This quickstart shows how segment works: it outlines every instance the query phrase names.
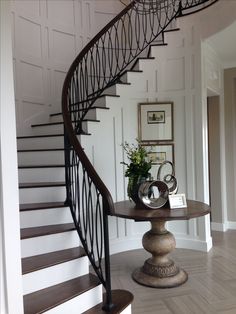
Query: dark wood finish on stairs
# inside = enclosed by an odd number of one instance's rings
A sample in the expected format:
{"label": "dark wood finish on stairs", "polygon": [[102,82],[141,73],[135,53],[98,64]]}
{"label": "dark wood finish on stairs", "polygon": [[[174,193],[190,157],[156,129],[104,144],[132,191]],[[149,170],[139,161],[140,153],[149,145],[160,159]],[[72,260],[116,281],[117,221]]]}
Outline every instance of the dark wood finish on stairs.
{"label": "dark wood finish on stairs", "polygon": [[48,165],[22,165],[18,166],[18,169],[25,169],[40,168],[63,168],[66,166],[62,164],[55,165],[57,164],[50,165],[46,164]]}
{"label": "dark wood finish on stairs", "polygon": [[131,85],[131,83],[127,82],[117,81],[119,82],[116,82],[115,86],[116,84],[121,85]]}
{"label": "dark wood finish on stairs", "polygon": [[180,28],[174,28],[170,29],[164,30],[164,34],[165,33],[175,32],[180,30]]}
{"label": "dark wood finish on stairs", "polygon": [[[124,310],[128,305],[132,303],[133,299],[133,295],[129,291],[123,290],[112,290],[112,299],[115,306],[109,313],[110,314],[117,314]],[[105,312],[103,309],[102,311],[102,303],[101,303],[96,306],[83,313],[84,314],[106,314],[109,312]]]}
{"label": "dark wood finish on stairs", "polygon": [[20,189],[27,188],[39,188],[54,187],[58,187],[65,186],[65,182],[33,182],[29,183],[20,183],[19,186]]}
{"label": "dark wood finish on stairs", "polygon": [[68,207],[63,203],[65,202],[48,202],[46,203],[34,203],[20,204],[20,211],[24,211],[39,210],[44,209],[57,208]]}
{"label": "dark wood finish on stairs", "polygon": [[[38,291],[24,296],[24,314],[38,314],[42,313],[75,297],[93,288],[97,287],[100,283],[98,279],[92,274],[88,274],[50,287]],[[64,314],[69,314],[68,312]]]}
{"label": "dark wood finish on stairs", "polygon": [[39,149],[21,149],[17,150],[18,153],[33,152],[45,152],[60,151],[65,151],[65,149],[63,148],[43,148]]}
{"label": "dark wood finish on stairs", "polygon": [[71,231],[75,230],[75,228],[74,223],[68,223],[64,224],[50,225],[45,226],[35,227],[25,228],[21,229],[21,239],[25,239],[42,236],[59,233]]}
{"label": "dark wood finish on stairs", "polygon": [[35,138],[39,138],[54,137],[64,137],[64,134],[47,134],[45,135],[36,135],[22,136],[18,136],[17,139],[24,139]]}
{"label": "dark wood finish on stairs", "polygon": [[155,46],[156,47],[166,46],[169,44],[167,43],[154,43],[149,46],[151,47]]}
{"label": "dark wood finish on stairs", "polygon": [[143,73],[143,70],[136,70],[132,69],[134,70],[126,70],[124,73],[124,74],[129,72],[134,73]]}
{"label": "dark wood finish on stairs", "polygon": [[22,273],[23,275],[28,273],[52,266],[62,263],[85,256],[87,255],[82,247],[75,247],[77,248],[73,248],[52,252],[43,254],[24,258],[22,260]]}
{"label": "dark wood finish on stairs", "polygon": [[[52,122],[48,123],[36,124],[31,125],[32,128],[39,127],[51,126],[58,125],[64,125],[64,122],[60,121],[62,122]],[[87,122],[100,122],[100,120],[92,119],[86,119],[86,118],[82,121]]]}
{"label": "dark wood finish on stairs", "polygon": [[[98,106],[93,106],[90,110],[96,109],[109,110],[109,108],[108,107]],[[121,97],[118,95],[111,95],[107,94],[103,94],[99,96],[98,99],[104,97]],[[50,118],[51,117],[62,115],[62,112],[56,112],[58,113],[54,113],[50,114]]]}

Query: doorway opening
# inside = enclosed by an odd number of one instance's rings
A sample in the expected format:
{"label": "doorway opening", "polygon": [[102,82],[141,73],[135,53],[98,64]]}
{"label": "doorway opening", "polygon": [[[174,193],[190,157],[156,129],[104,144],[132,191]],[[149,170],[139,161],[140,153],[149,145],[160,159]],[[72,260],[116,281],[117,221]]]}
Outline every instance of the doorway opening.
{"label": "doorway opening", "polygon": [[221,150],[220,139],[220,96],[210,96],[207,98],[208,126],[208,139],[209,173],[209,197],[211,209],[211,222],[213,229],[219,229],[216,227],[221,225],[223,220],[222,213],[222,203],[221,180],[221,155],[220,148]]}

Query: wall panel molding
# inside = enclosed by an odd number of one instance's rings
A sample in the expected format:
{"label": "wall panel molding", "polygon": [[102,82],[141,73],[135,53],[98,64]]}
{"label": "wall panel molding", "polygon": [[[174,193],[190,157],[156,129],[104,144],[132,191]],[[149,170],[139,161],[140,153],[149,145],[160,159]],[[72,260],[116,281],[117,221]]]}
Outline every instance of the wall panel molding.
{"label": "wall panel molding", "polygon": [[[102,0],[92,1],[94,0],[47,0],[43,1],[35,0],[11,0],[12,14],[12,19],[15,81],[17,104],[17,128],[18,134],[25,135],[31,133],[30,124],[46,117],[48,113],[60,111],[61,104],[60,101],[63,81],[67,71],[76,56],[84,46],[97,32],[102,27],[122,8],[121,4],[114,0],[110,0],[108,5]],[[33,106],[27,111],[24,110],[26,104]],[[42,105],[39,109],[38,104]],[[23,109],[24,113],[20,113]]]}

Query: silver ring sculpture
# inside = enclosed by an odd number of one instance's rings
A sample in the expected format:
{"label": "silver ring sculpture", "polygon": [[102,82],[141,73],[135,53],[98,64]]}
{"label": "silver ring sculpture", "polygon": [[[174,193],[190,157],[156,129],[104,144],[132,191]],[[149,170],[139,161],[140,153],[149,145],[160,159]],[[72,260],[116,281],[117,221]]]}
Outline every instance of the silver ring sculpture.
{"label": "silver ring sculpture", "polygon": [[[157,181],[147,181],[142,183],[139,187],[138,196],[141,202],[147,207],[152,209],[156,209],[160,208],[164,206],[168,200],[168,194],[176,194],[178,189],[178,184],[177,180],[175,176],[175,172],[173,163],[169,161],[164,161],[160,166],[158,170],[157,177]],[[171,168],[171,173],[163,170]],[[157,195],[153,192],[155,187],[157,191]]]}

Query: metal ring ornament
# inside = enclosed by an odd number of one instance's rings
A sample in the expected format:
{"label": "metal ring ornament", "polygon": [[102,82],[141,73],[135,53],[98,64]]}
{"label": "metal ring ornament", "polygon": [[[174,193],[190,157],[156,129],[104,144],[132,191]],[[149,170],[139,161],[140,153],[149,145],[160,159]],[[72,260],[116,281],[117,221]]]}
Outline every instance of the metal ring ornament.
{"label": "metal ring ornament", "polygon": [[[160,208],[164,206],[168,200],[169,191],[168,187],[166,183],[162,181],[147,181],[140,184],[138,192],[138,196],[141,202],[147,207],[152,209],[156,209]],[[157,198],[153,197],[153,187],[157,188],[159,194]]]}
{"label": "metal ring ornament", "polygon": [[[173,163],[169,161],[164,161],[160,166],[158,170],[157,176],[157,180],[164,181],[167,185],[169,190],[169,194],[172,195],[172,194],[176,194],[178,190],[178,182],[175,176],[175,171]],[[169,173],[163,176],[163,180],[161,177],[161,174],[163,170],[166,165],[170,165],[171,169],[171,173]]]}

